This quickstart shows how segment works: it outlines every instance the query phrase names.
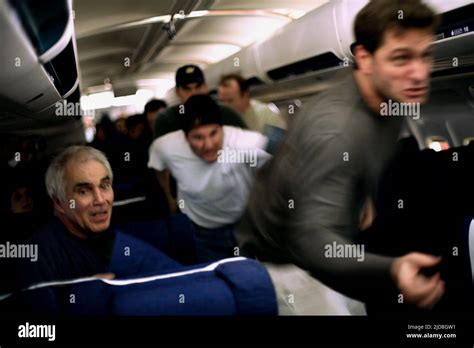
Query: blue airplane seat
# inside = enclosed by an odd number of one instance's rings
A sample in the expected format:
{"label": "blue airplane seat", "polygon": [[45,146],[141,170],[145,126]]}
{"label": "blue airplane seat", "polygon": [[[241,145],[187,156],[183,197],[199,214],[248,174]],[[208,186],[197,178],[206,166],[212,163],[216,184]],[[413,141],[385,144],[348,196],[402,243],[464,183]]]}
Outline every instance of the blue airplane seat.
{"label": "blue airplane seat", "polygon": [[[183,267],[179,262],[173,259],[163,251],[141,239],[132,235],[126,233],[121,230],[119,231],[123,233],[117,233],[116,237],[115,244],[109,264],[108,272],[113,273],[117,279],[123,278],[141,276],[147,274],[162,274],[172,272]],[[151,230],[147,230],[149,234]]]}
{"label": "blue airplane seat", "polygon": [[178,315],[193,316],[236,315],[274,315],[278,314],[275,291],[272,282],[264,266],[257,261],[243,258],[233,258],[206,265],[200,265],[193,269],[181,273],[181,275],[174,273],[156,277],[149,277],[147,281],[141,280],[125,286],[114,286],[112,290],[114,294],[113,311],[115,315],[135,316],[133,315],[146,316]]}
{"label": "blue airplane seat", "polygon": [[128,223],[119,227],[123,232],[129,234],[146,242],[162,251],[173,259],[183,264],[191,265],[196,263],[196,252],[195,231],[193,225],[185,214],[177,214],[163,219]]}
{"label": "blue airplane seat", "polygon": [[36,288],[19,292],[0,302],[10,302],[11,308],[17,308],[22,312],[45,315],[86,316],[204,316],[227,315],[277,315],[277,308],[275,290],[268,274],[263,265],[257,261],[240,257],[222,260],[209,264],[183,267],[180,271],[140,278],[107,280],[90,278],[80,281],[69,281],[52,284],[43,284]]}

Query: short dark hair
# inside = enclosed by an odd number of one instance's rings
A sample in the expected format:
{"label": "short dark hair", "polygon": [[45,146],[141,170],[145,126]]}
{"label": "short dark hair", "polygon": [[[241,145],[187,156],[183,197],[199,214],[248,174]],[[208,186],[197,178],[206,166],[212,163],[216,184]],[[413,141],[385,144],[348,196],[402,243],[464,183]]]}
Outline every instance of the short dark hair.
{"label": "short dark hair", "polygon": [[236,73],[232,74],[228,74],[221,77],[219,84],[219,86],[223,86],[227,84],[227,82],[231,80],[235,80],[238,83],[241,94],[242,94],[249,91],[249,83],[239,74],[234,74]]}
{"label": "short dark hair", "polygon": [[438,15],[428,6],[420,0],[371,0],[367,5],[360,10],[355,19],[354,30],[357,45],[362,45],[369,53],[374,53],[381,45],[388,29],[395,28],[409,29],[410,28],[431,28],[435,31],[439,24],[440,20]]}
{"label": "short dark hair", "polygon": [[146,103],[144,110],[145,114],[149,112],[154,112],[158,110],[163,108],[167,108],[167,103],[164,101],[160,99],[153,99]]}
{"label": "short dark hair", "polygon": [[222,125],[223,124],[221,111],[219,105],[208,95],[195,95],[188,98],[188,99],[184,104],[184,112],[181,119],[181,127],[186,135],[193,129],[203,125],[214,124]]}
{"label": "short dark hair", "polygon": [[146,124],[146,119],[144,114],[134,114],[136,115],[132,115],[126,118],[126,126],[128,130],[130,130],[134,127],[140,124]]}

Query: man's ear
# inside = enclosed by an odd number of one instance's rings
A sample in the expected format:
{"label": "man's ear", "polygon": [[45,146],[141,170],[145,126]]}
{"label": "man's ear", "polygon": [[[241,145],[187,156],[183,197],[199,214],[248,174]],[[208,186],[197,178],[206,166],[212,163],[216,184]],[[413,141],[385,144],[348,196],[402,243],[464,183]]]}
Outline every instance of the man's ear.
{"label": "man's ear", "polygon": [[364,46],[360,45],[356,45],[354,49],[354,53],[355,59],[358,69],[362,74],[367,75],[372,75],[373,56],[370,52],[366,50]]}
{"label": "man's ear", "polygon": [[65,214],[65,211],[62,205],[61,206],[61,201],[56,197],[53,198],[53,203],[54,209],[58,212],[62,214]]}
{"label": "man's ear", "polygon": [[177,97],[181,99],[181,87],[175,87],[175,93]]}

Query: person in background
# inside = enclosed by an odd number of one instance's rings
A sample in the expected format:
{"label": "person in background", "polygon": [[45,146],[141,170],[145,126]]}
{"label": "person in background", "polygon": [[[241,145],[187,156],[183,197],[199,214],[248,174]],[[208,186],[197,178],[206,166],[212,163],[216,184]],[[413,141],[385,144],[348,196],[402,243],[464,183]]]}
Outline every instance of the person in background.
{"label": "person in background", "polygon": [[[184,65],[177,70],[175,79],[176,83],[175,92],[182,104],[169,107],[156,118],[153,129],[153,137],[157,138],[171,132],[181,129],[181,122],[183,111],[183,105],[192,95],[207,95],[209,91],[203,72],[197,65]],[[219,105],[222,116],[223,124],[243,128],[247,128],[246,124],[239,115],[233,110],[223,105]]]}
{"label": "person in background", "polygon": [[9,183],[6,187],[7,210],[4,216],[2,229],[0,235],[0,241],[21,242],[26,240],[31,237],[32,233],[42,224],[44,219],[41,215],[46,213],[46,207],[41,207],[40,188],[35,187],[36,182],[30,178],[26,173],[19,173],[16,171],[8,175],[10,176]]}
{"label": "person in background", "polygon": [[251,130],[257,131],[267,136],[269,142],[267,151],[271,153],[275,152],[285,133],[286,128],[286,122],[275,105],[271,106],[250,97],[249,83],[238,74],[223,75],[219,83],[218,90],[218,98],[223,104],[228,106],[238,112]]}
{"label": "person in background", "polygon": [[218,100],[238,112],[246,123],[249,129],[263,133],[264,133],[266,127],[271,126],[283,129],[286,129],[286,122],[277,109],[271,107],[267,104],[261,102],[255,99],[251,98],[249,88],[247,81],[237,74],[229,74],[223,76],[219,82],[218,93]]}
{"label": "person in background", "polygon": [[[172,132],[182,129],[182,121],[184,109],[183,105],[191,96],[198,95],[208,95],[209,89],[202,71],[197,65],[184,65],[176,71],[175,81],[176,83],[175,92],[179,99],[181,104],[176,105],[169,107],[156,118],[153,129],[153,138],[155,139]],[[218,104],[222,118],[223,124],[243,128],[248,128],[237,112],[226,106]],[[167,181],[170,186],[169,192],[175,197],[177,192],[176,180],[168,171],[163,174],[168,177]]]}
{"label": "person in background", "polygon": [[150,158],[148,166],[156,170],[159,181],[165,192],[171,211],[176,211],[177,202],[170,193],[167,169],[176,178],[178,190],[177,198],[180,210],[190,218],[196,228],[197,256],[200,262],[213,261],[228,257],[236,256],[235,247],[234,228],[240,217],[247,202],[247,198],[252,186],[256,170],[271,156],[263,150],[268,140],[260,133],[223,125],[222,108],[208,95],[196,95],[188,98],[184,105],[185,112],[182,116],[182,129],[155,139],[150,149]]}
{"label": "person in background", "polygon": [[153,99],[149,101],[145,105],[144,109],[144,113],[146,117],[148,127],[151,132],[152,132],[154,123],[159,114],[165,110],[168,106],[166,102],[164,100],[158,99]]}

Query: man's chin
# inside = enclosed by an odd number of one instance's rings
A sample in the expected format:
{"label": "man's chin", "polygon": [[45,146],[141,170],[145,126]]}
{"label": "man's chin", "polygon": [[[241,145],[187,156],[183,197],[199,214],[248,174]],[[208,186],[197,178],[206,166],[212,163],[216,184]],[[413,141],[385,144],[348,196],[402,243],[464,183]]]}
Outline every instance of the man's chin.
{"label": "man's chin", "polygon": [[403,103],[419,104],[423,104],[426,103],[427,99],[428,99],[427,96],[422,96],[424,97],[417,97],[409,98],[411,97],[404,98]]}
{"label": "man's chin", "polygon": [[106,231],[110,226],[110,218],[108,221],[101,223],[90,223],[88,230],[92,233],[100,233]]}
{"label": "man's chin", "polygon": [[202,156],[202,159],[207,162],[210,163],[217,161],[218,157],[219,156],[213,155],[209,156]]}
{"label": "man's chin", "polygon": [[406,103],[415,103],[422,104],[426,103],[429,97],[429,93],[416,94],[412,94],[406,93],[408,94],[403,94],[401,98],[401,102]]}

